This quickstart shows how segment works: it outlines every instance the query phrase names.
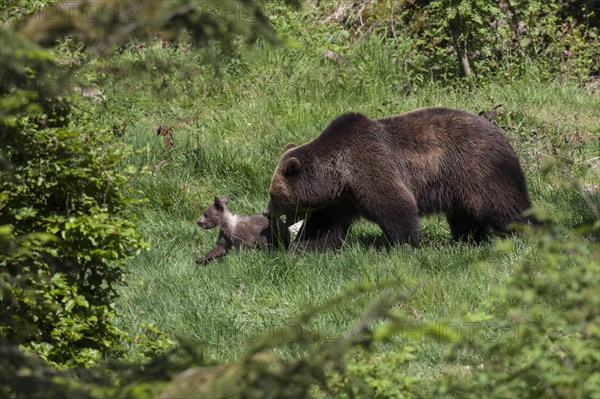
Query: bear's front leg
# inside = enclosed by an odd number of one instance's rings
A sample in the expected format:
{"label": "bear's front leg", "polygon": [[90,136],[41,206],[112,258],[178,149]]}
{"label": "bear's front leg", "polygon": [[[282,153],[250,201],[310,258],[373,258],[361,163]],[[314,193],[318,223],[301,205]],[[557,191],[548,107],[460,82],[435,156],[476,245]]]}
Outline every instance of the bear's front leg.
{"label": "bear's front leg", "polygon": [[378,215],[374,220],[381,228],[389,241],[393,244],[397,244],[408,243],[416,246],[419,242],[419,223],[418,210],[416,206],[413,207],[407,204],[398,204],[389,214],[383,215]]}
{"label": "bear's front leg", "polygon": [[413,195],[407,188],[401,185],[390,184],[389,186],[374,189],[355,196],[355,199],[362,212],[365,217],[379,225],[382,230],[391,244],[404,243],[409,243],[415,245],[419,243],[419,214],[417,205]]}
{"label": "bear's front leg", "polygon": [[347,210],[347,212],[339,212],[341,207],[337,205],[313,212],[304,222],[292,246],[292,250],[318,250],[337,249],[341,247],[344,240],[355,217],[355,210]]}

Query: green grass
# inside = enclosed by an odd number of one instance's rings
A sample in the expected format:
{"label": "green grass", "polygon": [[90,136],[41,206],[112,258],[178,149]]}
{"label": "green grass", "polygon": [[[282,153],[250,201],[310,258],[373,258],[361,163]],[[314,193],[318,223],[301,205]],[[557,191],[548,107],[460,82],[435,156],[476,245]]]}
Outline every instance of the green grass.
{"label": "green grass", "polygon": [[[207,267],[197,267],[193,261],[212,247],[218,232],[199,230],[194,221],[215,195],[229,194],[234,213],[258,213],[267,203],[269,181],[286,142],[302,143],[316,136],[334,116],[347,111],[359,111],[376,118],[426,106],[443,105],[478,112],[502,104],[506,112],[498,119],[519,154],[528,179],[532,200],[559,224],[571,227],[592,221],[592,213],[580,194],[563,183],[572,175],[583,183],[600,184],[598,161],[600,126],[600,98],[576,82],[540,82],[534,70],[516,79],[500,77],[468,86],[456,82],[411,84],[389,50],[368,41],[355,47],[348,55],[349,63],[336,64],[322,58],[317,49],[277,48],[259,45],[224,63],[220,76],[202,63],[199,51],[189,48],[127,49],[109,61],[91,64],[90,71],[107,73],[102,85],[107,99],[97,106],[98,123],[108,126],[126,124],[123,142],[137,150],[129,162],[140,172],[132,178],[132,186],[142,192],[149,202],[137,209],[140,231],[152,246],[129,262],[127,280],[116,303],[121,327],[135,333],[151,322],[174,338],[190,339],[204,343],[207,356],[220,362],[240,356],[257,334],[287,326],[307,307],[321,304],[360,282],[399,281],[399,286],[385,290],[409,290],[409,299],[396,306],[419,322],[443,320],[462,311],[482,311],[491,292],[505,282],[515,268],[538,255],[538,249],[522,236],[497,237],[480,246],[453,243],[445,219],[437,216],[422,218],[422,242],[419,248],[386,246],[377,227],[364,221],[355,225],[340,252],[293,254],[280,251],[265,253],[254,251],[233,252]],[[382,293],[378,290],[342,304],[315,318],[312,326],[324,340],[352,327],[366,306]],[[436,375],[451,367],[444,359],[446,344],[428,340],[417,343],[417,360],[410,365],[410,372]],[[154,131],[161,122],[174,129],[175,147],[169,150]],[[546,174],[542,170],[548,156],[563,160],[559,167]],[[515,249],[508,253],[496,249],[506,239]],[[583,143],[568,141],[576,131],[583,135]],[[283,351],[295,355],[294,346]],[[599,204],[597,193],[590,197]],[[131,355],[138,350],[131,344]]]}

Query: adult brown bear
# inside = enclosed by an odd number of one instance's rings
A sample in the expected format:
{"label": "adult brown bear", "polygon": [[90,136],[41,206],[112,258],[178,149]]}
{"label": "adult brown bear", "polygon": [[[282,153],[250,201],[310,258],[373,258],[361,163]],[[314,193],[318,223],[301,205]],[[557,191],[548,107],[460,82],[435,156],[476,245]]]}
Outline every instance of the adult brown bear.
{"label": "adult brown bear", "polygon": [[334,248],[340,247],[353,221],[361,216],[378,224],[391,243],[404,242],[417,243],[419,239],[419,214],[445,213],[455,240],[473,239],[478,242],[485,239],[488,228],[504,231],[511,222],[532,222],[521,213],[530,207],[525,178],[517,157],[501,129],[482,117],[458,110],[436,107],[420,109],[396,116],[374,120],[357,113],[344,114],[335,119],[318,137],[300,146],[288,145],[273,175],[268,208],[265,212],[274,220],[285,214],[288,223],[305,218],[304,225],[295,241],[295,246],[311,249]]}

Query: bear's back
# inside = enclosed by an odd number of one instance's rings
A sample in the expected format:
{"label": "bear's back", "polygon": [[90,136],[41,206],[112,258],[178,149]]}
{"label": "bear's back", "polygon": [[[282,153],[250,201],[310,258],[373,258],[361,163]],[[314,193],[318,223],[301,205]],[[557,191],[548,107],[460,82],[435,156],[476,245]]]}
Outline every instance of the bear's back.
{"label": "bear's back", "polygon": [[397,150],[405,149],[418,151],[430,147],[438,147],[455,151],[464,148],[471,152],[484,150],[499,146],[504,147],[509,147],[502,130],[484,118],[465,111],[440,107],[433,107],[419,109],[395,116],[373,120],[383,128],[377,134],[383,134]]}
{"label": "bear's back", "polygon": [[334,149],[343,146],[353,146],[357,148],[368,148],[375,144],[379,149],[389,147],[389,151],[416,153],[434,148],[471,151],[470,153],[492,149],[504,148],[512,151],[501,129],[482,117],[460,110],[442,107],[430,107],[415,110],[394,116],[377,119],[371,119],[361,113],[348,113],[340,115],[332,121],[314,141],[319,148]]}
{"label": "bear's back", "polygon": [[397,116],[377,120],[383,127],[382,131],[387,135],[390,151],[400,168],[419,205],[421,211],[425,213],[440,211],[449,207],[452,202],[466,203],[476,197],[491,200],[501,197],[503,191],[517,190],[520,194],[526,192],[525,182],[517,156],[505,136],[504,131],[484,118],[464,111],[445,108],[424,108]]}

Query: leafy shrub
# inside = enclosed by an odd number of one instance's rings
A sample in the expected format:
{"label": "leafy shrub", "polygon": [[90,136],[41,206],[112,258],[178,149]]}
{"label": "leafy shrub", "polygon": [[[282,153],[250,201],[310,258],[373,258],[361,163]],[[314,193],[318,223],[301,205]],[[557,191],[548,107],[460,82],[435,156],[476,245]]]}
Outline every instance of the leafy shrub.
{"label": "leafy shrub", "polygon": [[[100,132],[86,139],[81,136],[83,132],[66,128],[38,128],[22,120],[24,124],[5,131],[3,138],[5,145],[5,155],[12,168],[10,172],[2,174],[2,224],[10,226],[17,241],[31,234],[39,232],[55,235],[58,239],[41,242],[22,241],[21,245],[33,249],[24,254],[20,251],[4,254],[0,264],[3,270],[3,321],[9,323],[2,333],[11,341],[16,338],[54,362],[67,364],[94,361],[113,347],[119,334],[113,324],[114,311],[111,304],[115,296],[116,285],[121,282],[123,276],[122,263],[124,258],[143,246],[136,232],[127,207],[133,199],[126,191],[126,179],[114,169],[122,154],[119,149],[107,154],[98,153],[100,146],[107,137]],[[21,330],[22,323],[30,327],[25,331]]]}
{"label": "leafy shrub", "polygon": [[20,18],[26,16],[35,12],[50,4],[54,3],[59,0],[4,0],[0,6],[0,22],[4,22],[12,18]]}
{"label": "leafy shrub", "polygon": [[[467,360],[473,371],[469,377],[460,381],[448,379],[437,387],[438,393],[452,393],[460,397],[475,398],[484,396],[492,398],[531,397],[579,397],[600,398],[600,371],[598,367],[600,360],[600,267],[598,261],[600,246],[583,241],[580,234],[573,234],[572,238],[564,241],[564,232],[552,229],[542,235],[537,231],[535,239],[541,248],[542,257],[536,261],[522,265],[512,277],[508,285],[500,289],[490,302],[491,313],[486,323],[494,326],[494,340],[481,331],[472,340],[466,340],[456,345],[452,353],[457,354],[466,346],[478,354]],[[587,233],[600,229],[600,220],[593,225],[581,230]],[[508,245],[501,250],[513,250]]]}
{"label": "leafy shrub", "polygon": [[415,356],[413,354],[414,348],[406,346],[398,350],[376,354],[363,350],[353,359],[349,359],[346,368],[346,375],[342,376],[338,373],[332,373],[329,377],[329,382],[334,397],[350,397],[359,396],[378,398],[393,398],[397,399],[413,397],[412,393],[416,388],[414,384],[416,379],[398,370],[406,367]]}
{"label": "leafy shrub", "polygon": [[[96,130],[86,122],[83,114],[72,111],[69,101],[52,93],[58,87],[42,86],[52,79],[52,55],[3,29],[3,35],[12,35],[19,40],[7,41],[3,50],[10,62],[2,63],[3,82],[0,115],[0,139],[3,145],[0,155],[3,167],[0,173],[0,211],[1,241],[5,249],[0,256],[1,295],[0,300],[0,334],[6,342],[18,343],[39,353],[46,359],[61,365],[90,364],[117,348],[121,334],[113,323],[115,290],[124,277],[123,261],[145,246],[135,228],[129,205],[138,201],[127,185],[127,176],[120,172],[126,148],[115,141],[111,134]],[[31,90],[35,78],[37,91]]]}
{"label": "leafy shrub", "polygon": [[584,1],[580,6],[567,2],[557,1],[497,2],[486,0],[429,0],[409,2],[389,1],[367,1],[341,4],[328,4],[324,12],[329,20],[337,21],[350,32],[349,38],[375,35],[385,38],[385,43],[392,46],[402,46],[410,42],[414,47],[416,68],[423,67],[438,76],[460,70],[467,77],[472,73],[480,77],[500,72],[517,73],[525,66],[534,63],[543,65],[543,69],[553,75],[586,78],[591,74],[597,73],[600,66],[600,43],[596,12],[592,3]]}

